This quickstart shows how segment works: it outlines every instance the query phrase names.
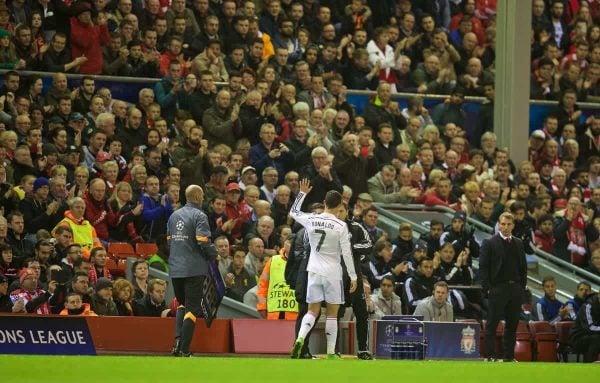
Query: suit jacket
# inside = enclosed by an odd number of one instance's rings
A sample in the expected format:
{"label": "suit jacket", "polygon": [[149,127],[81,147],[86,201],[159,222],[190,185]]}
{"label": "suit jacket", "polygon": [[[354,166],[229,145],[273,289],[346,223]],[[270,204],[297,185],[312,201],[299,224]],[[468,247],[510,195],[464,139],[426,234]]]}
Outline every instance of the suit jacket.
{"label": "suit jacket", "polygon": [[[479,266],[482,282],[482,287],[484,292],[488,291],[496,281],[502,266],[502,263],[506,256],[505,249],[502,237],[498,233],[492,237],[483,241],[480,254]],[[526,286],[527,278],[527,269],[524,246],[522,241],[514,236],[512,236],[512,240],[517,249],[518,258],[519,282],[524,290]]]}

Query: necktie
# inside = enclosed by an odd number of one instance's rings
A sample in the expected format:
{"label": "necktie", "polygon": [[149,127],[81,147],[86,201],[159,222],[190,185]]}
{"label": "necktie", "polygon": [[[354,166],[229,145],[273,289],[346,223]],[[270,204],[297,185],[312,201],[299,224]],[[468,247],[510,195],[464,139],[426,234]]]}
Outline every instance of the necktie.
{"label": "necktie", "polygon": [[507,243],[510,244],[512,240],[512,237],[507,237],[506,240]]}

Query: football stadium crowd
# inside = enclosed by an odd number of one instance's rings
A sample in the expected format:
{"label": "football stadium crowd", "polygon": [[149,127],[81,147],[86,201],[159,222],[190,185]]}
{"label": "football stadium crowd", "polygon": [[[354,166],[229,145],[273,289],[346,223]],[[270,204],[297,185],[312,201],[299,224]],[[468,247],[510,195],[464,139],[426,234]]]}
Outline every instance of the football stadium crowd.
{"label": "football stadium crowd", "polygon": [[[558,105],[529,136],[529,160],[514,164],[507,148],[498,148],[493,123],[496,0],[192,0],[15,0],[0,4],[0,68],[6,69],[0,94],[0,310],[21,313],[169,316],[176,307],[165,301],[166,281],[148,278],[149,267],[168,272],[168,245],[165,235],[168,216],[185,203],[183,190],[192,183],[204,187],[205,207],[229,297],[256,305],[256,289],[265,265],[272,255],[290,252],[290,234],[297,230],[288,214],[303,178],[309,179],[313,187],[302,209],[318,210],[327,190],[339,190],[349,207],[349,218],[365,227],[374,247],[362,264],[370,318],[413,312],[418,303],[431,295],[437,280],[453,285],[478,284],[471,266],[480,249],[466,218],[471,217],[494,228],[501,213],[509,210],[517,220],[514,235],[524,240],[530,254],[536,247],[600,276],[600,115],[583,114],[577,103],[600,101],[600,1],[532,0],[531,99],[558,100]],[[456,210],[450,226],[433,220],[429,231],[415,241],[411,224],[401,224],[398,233],[386,233],[378,227],[378,212],[373,202],[446,206]],[[574,319],[590,288],[584,283],[567,306],[556,300],[554,280],[544,282],[546,296],[531,311],[532,318],[548,321]],[[110,243],[156,243],[156,253],[133,263],[131,281],[111,275]],[[139,92],[138,100],[113,100],[110,87],[96,87],[95,75],[144,77],[159,79]],[[481,294],[450,289],[454,316],[482,318]],[[465,95],[485,98],[472,129],[466,128]],[[374,90],[361,114],[347,100],[348,90]],[[45,88],[41,76],[21,74],[22,70],[52,72],[51,86]],[[423,95],[445,95],[446,99],[427,110]],[[412,93],[405,108],[392,98],[396,92]],[[68,73],[84,74],[81,80],[67,80]]]}

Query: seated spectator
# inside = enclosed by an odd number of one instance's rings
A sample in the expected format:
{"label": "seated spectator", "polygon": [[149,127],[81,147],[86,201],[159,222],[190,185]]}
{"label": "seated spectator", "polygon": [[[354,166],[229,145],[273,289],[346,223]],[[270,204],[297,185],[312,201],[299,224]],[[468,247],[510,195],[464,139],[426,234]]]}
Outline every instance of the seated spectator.
{"label": "seated spectator", "polygon": [[390,315],[402,315],[402,306],[400,297],[394,292],[395,288],[395,284],[394,279],[390,276],[383,276],[380,283],[380,288],[375,290],[374,294],[371,295],[371,299],[374,309],[374,314],[373,319],[381,319],[385,316]]}
{"label": "seated spectator", "polygon": [[248,241],[248,252],[245,261],[245,267],[251,275],[253,275],[257,282],[266,261],[269,257],[266,256],[264,252],[265,249],[264,244],[262,239],[258,237],[254,237]]}
{"label": "seated spectator", "polygon": [[133,316],[133,308],[132,306],[134,289],[133,285],[127,280],[123,278],[116,280],[113,284],[113,300],[116,306],[117,310],[119,316]]}
{"label": "seated spectator", "polygon": [[469,248],[469,265],[472,258],[478,258],[480,249],[479,245],[475,239],[473,234],[473,230],[466,224],[466,215],[461,211],[454,213],[452,221],[440,238],[440,244],[447,242],[452,243],[456,245],[455,249],[459,254],[464,248]]}
{"label": "seated spectator", "polygon": [[18,279],[18,270],[14,261],[13,260],[13,251],[10,245],[3,243],[5,244],[0,244],[0,273],[6,280],[9,285],[14,281]]}
{"label": "seated spectator", "polygon": [[451,285],[464,285],[468,286],[472,284],[474,277],[473,269],[469,266],[469,252],[468,248],[463,248],[458,254],[453,244],[449,242],[445,242],[441,247],[439,251],[435,253],[433,261],[435,272],[441,279]]}
{"label": "seated spectator", "polygon": [[435,206],[439,205],[448,207],[452,208],[456,210],[460,208],[460,202],[456,201],[455,200],[451,193],[452,189],[452,184],[450,179],[442,177],[436,182],[435,187],[432,192],[425,195],[424,205],[429,206]]}
{"label": "seated spectator", "polygon": [[415,241],[413,239],[413,234],[412,225],[408,223],[401,223],[399,226],[398,233],[397,237],[391,242],[394,248],[393,253],[393,259],[394,265],[406,259],[410,254],[412,252],[415,245]]}
{"label": "seated spectator", "polygon": [[449,288],[447,283],[443,281],[439,281],[434,284],[433,295],[422,300],[418,303],[414,312],[414,315],[421,315],[424,317],[423,321],[444,322],[454,322],[454,316],[452,304],[448,303]]}
{"label": "seated spectator", "polygon": [[160,279],[151,279],[148,284],[148,293],[143,298],[134,301],[134,316],[164,317],[171,316],[171,309],[165,304],[165,297],[167,284],[168,283]]}
{"label": "seated spectator", "polygon": [[21,308],[20,313],[32,313],[46,315],[50,314],[50,306],[53,305],[50,301],[52,300],[55,291],[58,285],[56,281],[50,281],[48,285],[48,291],[38,288],[39,278],[37,272],[30,268],[25,268],[20,272],[19,277],[20,287],[10,293],[10,298],[13,304],[13,312],[17,312],[14,307]]}
{"label": "seated spectator", "polygon": [[83,302],[81,297],[78,293],[72,292],[66,295],[65,308],[61,311],[59,315],[67,316],[98,316],[91,309],[90,304]]}
{"label": "seated spectator", "polygon": [[590,259],[590,264],[587,270],[593,274],[600,276],[600,249],[596,249],[592,254],[591,258]]}
{"label": "seated spectator", "polygon": [[243,302],[244,295],[249,290],[257,285],[257,280],[255,275],[251,274],[245,266],[246,256],[246,252],[244,248],[236,245],[233,250],[233,258],[224,279],[227,290],[226,291],[226,296],[238,301]]}
{"label": "seated spectator", "polygon": [[444,223],[436,219],[431,219],[429,226],[429,232],[421,234],[419,241],[425,242],[427,247],[427,256],[433,259],[435,252],[439,250],[441,246],[440,242],[440,238],[444,231]]}
{"label": "seated spectator", "polygon": [[433,291],[433,287],[438,278],[433,275],[433,261],[430,259],[425,257],[420,259],[416,270],[412,271],[406,280],[404,286],[404,292],[409,313],[412,313],[419,303],[432,295]]}
{"label": "seated spectator", "polygon": [[538,300],[535,306],[534,313],[534,318],[539,321],[547,321],[553,324],[559,321],[569,319],[570,316],[568,308],[556,298],[556,292],[557,288],[555,279],[552,277],[543,277],[542,286],[544,290],[544,296]]}
{"label": "seated spectator", "polygon": [[104,278],[99,278],[95,285],[95,293],[92,298],[92,302],[91,307],[96,314],[100,316],[118,316],[117,308],[112,298],[113,283],[110,279]]}
{"label": "seated spectator", "polygon": [[73,242],[82,246],[85,258],[90,258],[89,254],[93,247],[102,246],[97,236],[95,228],[89,221],[84,218],[84,213],[86,208],[85,201],[80,197],[74,197],[68,200],[69,209],[65,213],[65,218],[57,224],[53,231],[53,234],[58,226],[69,226],[73,233]]}
{"label": "seated spectator", "polygon": [[23,307],[23,301],[20,301],[19,306],[15,307],[14,308],[13,303],[8,293],[9,281],[4,275],[0,273],[0,313],[8,313],[13,312],[13,307],[16,312],[21,312]]}
{"label": "seated spectator", "polygon": [[574,297],[566,302],[565,306],[568,312],[568,319],[574,321],[577,319],[577,315],[581,307],[585,302],[585,301],[588,296],[592,291],[591,286],[588,282],[583,281],[583,282],[578,283],[576,293]]}
{"label": "seated spectator", "polygon": [[149,271],[147,261],[144,259],[139,259],[132,263],[131,269],[132,275],[132,284],[134,287],[134,295],[133,299],[138,300],[144,297],[147,293],[147,287]]}
{"label": "seated spectator", "polygon": [[584,354],[584,362],[590,363],[596,361],[600,348],[600,329],[598,325],[600,322],[600,294],[596,293],[589,298],[583,305],[578,312],[577,319],[571,331],[570,341],[576,351]]}
{"label": "seated spectator", "polygon": [[90,287],[88,273],[81,271],[76,271],[69,281],[71,281],[70,286],[67,290],[69,292],[73,292],[79,294],[81,299],[83,303],[91,304],[92,300],[91,292],[93,292],[93,288]]}
{"label": "seated spectator", "polygon": [[408,265],[405,261],[397,264],[392,264],[392,246],[390,242],[386,241],[380,241],[375,243],[373,250],[373,255],[369,261],[368,268],[367,266],[363,267],[365,272],[368,277],[370,285],[375,289],[378,289],[384,277],[389,277],[396,281],[396,280],[401,281],[408,270]]}
{"label": "seated spectator", "polygon": [[100,278],[104,278],[112,281],[112,276],[107,266],[106,267],[107,259],[107,255],[106,251],[103,247],[99,246],[100,247],[94,247],[90,253],[90,257],[89,258],[92,265],[89,272],[89,281],[91,285],[95,285]]}

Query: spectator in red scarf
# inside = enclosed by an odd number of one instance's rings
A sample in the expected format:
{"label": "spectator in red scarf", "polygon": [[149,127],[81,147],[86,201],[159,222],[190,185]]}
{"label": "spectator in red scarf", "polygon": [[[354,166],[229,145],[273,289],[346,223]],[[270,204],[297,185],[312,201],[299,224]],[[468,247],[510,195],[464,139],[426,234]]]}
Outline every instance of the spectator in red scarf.
{"label": "spectator in red scarf", "polygon": [[84,195],[85,204],[86,208],[85,213],[85,218],[95,227],[97,236],[101,241],[108,242],[109,238],[109,227],[115,227],[118,223],[119,217],[118,213],[113,211],[108,205],[106,195],[106,184],[104,180],[100,178],[95,178],[90,183],[89,189]]}
{"label": "spectator in red scarf", "polygon": [[95,285],[99,278],[106,278],[112,281],[112,276],[106,265],[107,261],[107,253],[103,247],[94,247],[91,251],[90,258],[92,266],[89,272],[89,276],[90,284]]}
{"label": "spectator in red scarf", "polygon": [[586,224],[587,217],[583,214],[582,203],[578,198],[573,197],[568,200],[566,209],[562,212],[559,212],[554,229],[554,233],[556,240],[554,244],[553,254],[561,258],[566,261],[578,266],[582,266],[586,264]]}
{"label": "spectator in red scarf", "polygon": [[32,313],[44,315],[50,314],[50,309],[49,302],[52,298],[57,286],[57,281],[50,281],[48,285],[48,292],[38,287],[39,280],[35,271],[29,268],[26,268],[21,271],[19,276],[21,287],[10,294],[10,298],[14,306],[22,306],[22,313]]}

